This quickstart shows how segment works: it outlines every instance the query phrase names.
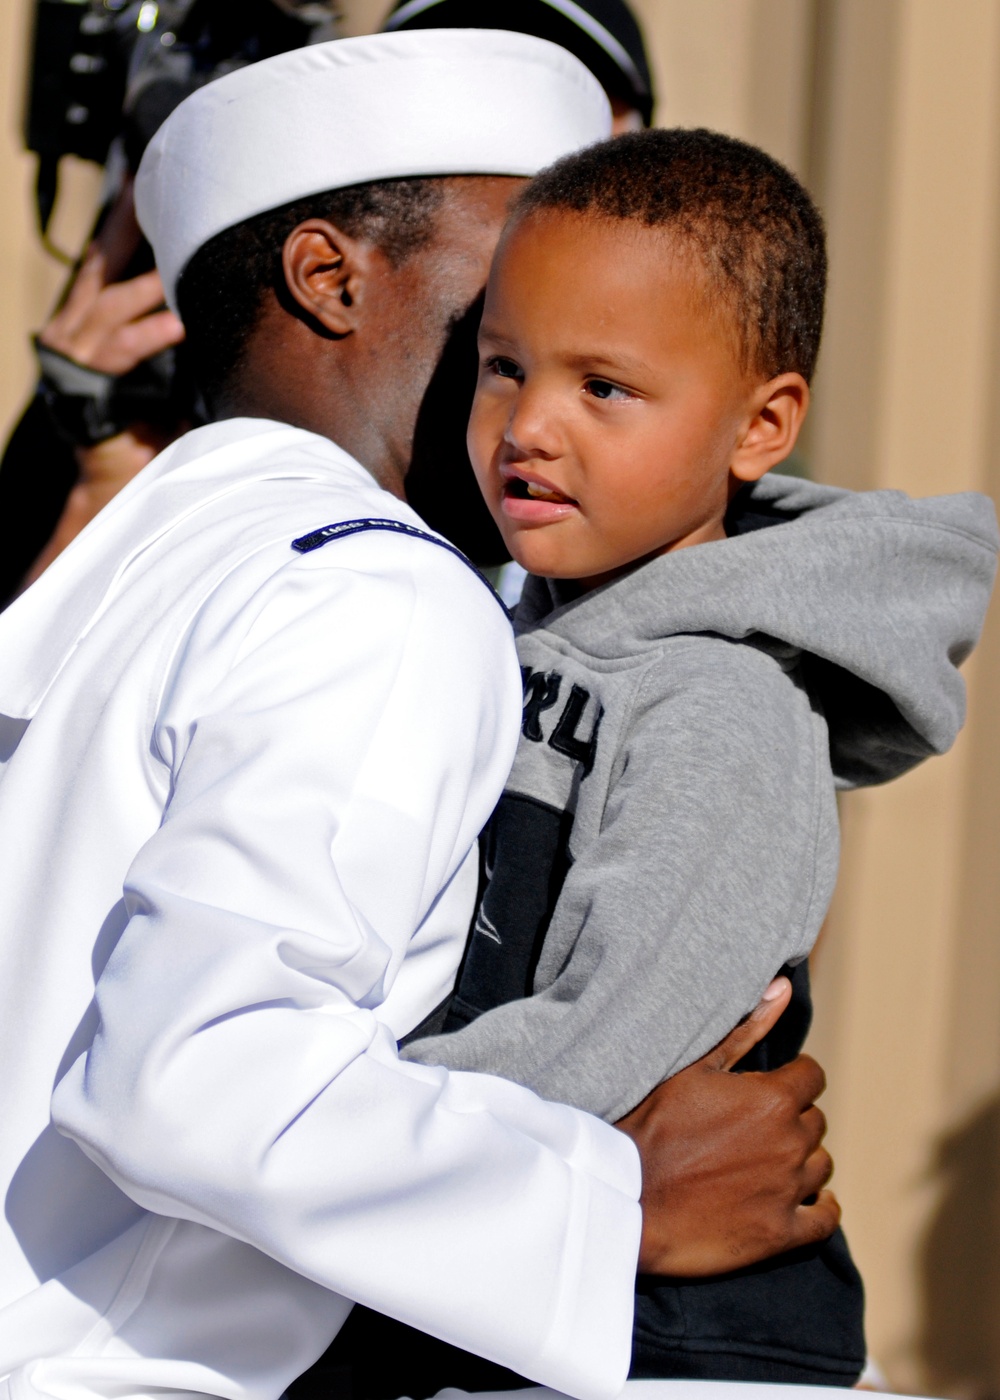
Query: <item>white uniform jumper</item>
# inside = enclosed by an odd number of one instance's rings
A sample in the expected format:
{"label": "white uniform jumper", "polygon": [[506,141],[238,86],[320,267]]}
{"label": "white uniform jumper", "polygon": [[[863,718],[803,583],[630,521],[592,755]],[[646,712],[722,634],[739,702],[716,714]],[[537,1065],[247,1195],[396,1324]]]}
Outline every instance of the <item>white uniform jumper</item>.
{"label": "white uniform jumper", "polygon": [[423,539],[366,530],[299,554],[291,541],[331,523],[367,516],[421,522],[326,439],[263,420],[235,420],[191,432],[144,471],[0,619],[0,1181],[0,1395],[13,1399],[206,1393],[269,1400],[324,1350],[355,1299],[560,1389],[596,1400],[617,1391],[628,1369],[632,1286],[640,1227],[638,1156],[625,1136],[578,1110],[548,1104],[503,1079],[399,1063],[394,1044],[440,1001],[454,978],[476,889],[475,839],[504,786],[517,737],[522,695],[511,633],[498,603],[462,560]]}

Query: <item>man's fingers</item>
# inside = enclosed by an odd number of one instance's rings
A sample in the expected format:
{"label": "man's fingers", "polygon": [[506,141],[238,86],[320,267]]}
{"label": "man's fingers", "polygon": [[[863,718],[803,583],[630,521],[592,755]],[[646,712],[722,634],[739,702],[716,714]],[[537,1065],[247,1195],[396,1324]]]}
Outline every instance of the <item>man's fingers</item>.
{"label": "man's fingers", "polygon": [[792,990],[790,981],[785,976],[774,979],[765,991],[762,1000],[748,1018],[727,1035],[724,1040],[704,1057],[702,1063],[714,1070],[730,1070],[761,1040],[768,1034],[788,1005]]}
{"label": "man's fingers", "polygon": [[71,308],[70,302],[40,335],[41,341],[79,363],[104,374],[120,376],[129,372],[141,362],[184,339],[183,325],[171,311],[163,309],[164,291],[159,273],[155,270],[123,283],[101,287],[86,305],[87,288]]}
{"label": "man's fingers", "polygon": [[783,1248],[790,1249],[819,1242],[829,1237],[838,1227],[841,1217],[841,1208],[835,1196],[828,1190],[821,1190],[813,1204],[797,1206],[793,1227],[792,1238]]}
{"label": "man's fingers", "polygon": [[769,1072],[774,1085],[782,1088],[798,1106],[800,1112],[804,1113],[824,1091],[826,1086],[826,1078],[823,1070],[810,1055],[799,1055],[794,1061]]}
{"label": "man's fingers", "polygon": [[827,1127],[826,1118],[822,1111],[814,1105],[810,1105],[801,1115],[801,1122],[806,1134],[807,1140],[810,1144],[810,1150],[815,1150],[822,1141],[826,1133]]}
{"label": "man's fingers", "polygon": [[834,1168],[833,1160],[829,1152],[821,1148],[812,1153],[806,1162],[803,1169],[803,1183],[804,1193],[803,1200],[816,1195],[827,1185],[832,1176]]}
{"label": "man's fingers", "polygon": [[[185,334],[183,324],[171,311],[164,310],[145,317],[122,329],[118,338],[122,361],[132,367],[158,354],[165,349],[181,342]],[[126,368],[118,372],[128,372]]]}
{"label": "man's fingers", "polygon": [[66,291],[58,310],[39,334],[39,341],[62,353],[69,353],[67,347],[91,314],[106,283],[104,258],[99,249],[91,245],[84,257],[79,269]]}
{"label": "man's fingers", "polygon": [[162,281],[156,269],[129,280],[110,285],[101,293],[100,304],[97,310],[102,324],[111,327],[123,325],[162,306],[165,298]]}

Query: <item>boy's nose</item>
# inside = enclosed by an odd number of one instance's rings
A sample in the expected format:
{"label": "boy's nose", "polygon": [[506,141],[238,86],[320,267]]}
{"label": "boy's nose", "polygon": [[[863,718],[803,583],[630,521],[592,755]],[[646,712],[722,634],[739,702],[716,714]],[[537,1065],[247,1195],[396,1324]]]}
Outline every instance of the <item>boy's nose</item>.
{"label": "boy's nose", "polygon": [[560,455],[562,448],[562,435],[557,408],[550,395],[523,386],[511,405],[504,438],[506,444],[516,452],[518,456],[552,458]]}

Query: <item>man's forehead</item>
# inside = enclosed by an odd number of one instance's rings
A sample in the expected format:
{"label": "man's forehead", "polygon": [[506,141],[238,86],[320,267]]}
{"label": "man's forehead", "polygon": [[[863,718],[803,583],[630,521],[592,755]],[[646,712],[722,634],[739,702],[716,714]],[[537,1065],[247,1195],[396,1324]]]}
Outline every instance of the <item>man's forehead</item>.
{"label": "man's forehead", "polygon": [[484,289],[495,251],[513,204],[521,190],[528,182],[525,177],[486,176],[456,176],[443,181],[444,197],[435,214],[433,234],[425,246],[436,272],[428,266],[431,277],[436,279],[446,300],[450,300],[455,286],[462,288],[460,299],[464,308],[470,298]]}
{"label": "man's forehead", "polygon": [[451,213],[464,213],[473,219],[478,216],[493,223],[495,218],[505,221],[518,195],[528,182],[528,176],[477,175],[450,176],[442,182],[445,190],[445,205]]}

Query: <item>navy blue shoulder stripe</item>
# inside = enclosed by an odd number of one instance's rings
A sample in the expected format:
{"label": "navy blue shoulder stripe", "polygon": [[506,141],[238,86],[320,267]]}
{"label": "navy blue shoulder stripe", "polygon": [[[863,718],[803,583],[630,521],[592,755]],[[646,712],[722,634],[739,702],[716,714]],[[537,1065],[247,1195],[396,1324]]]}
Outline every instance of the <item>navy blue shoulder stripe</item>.
{"label": "navy blue shoulder stripe", "polygon": [[448,551],[460,560],[480,581],[488,590],[510,621],[511,615],[505,604],[482,573],[461,550],[444,540],[405,522],[389,518],[361,518],[328,525],[292,541],[292,548],[301,553],[311,552],[329,543],[354,534],[376,531],[399,534],[422,540]]}

